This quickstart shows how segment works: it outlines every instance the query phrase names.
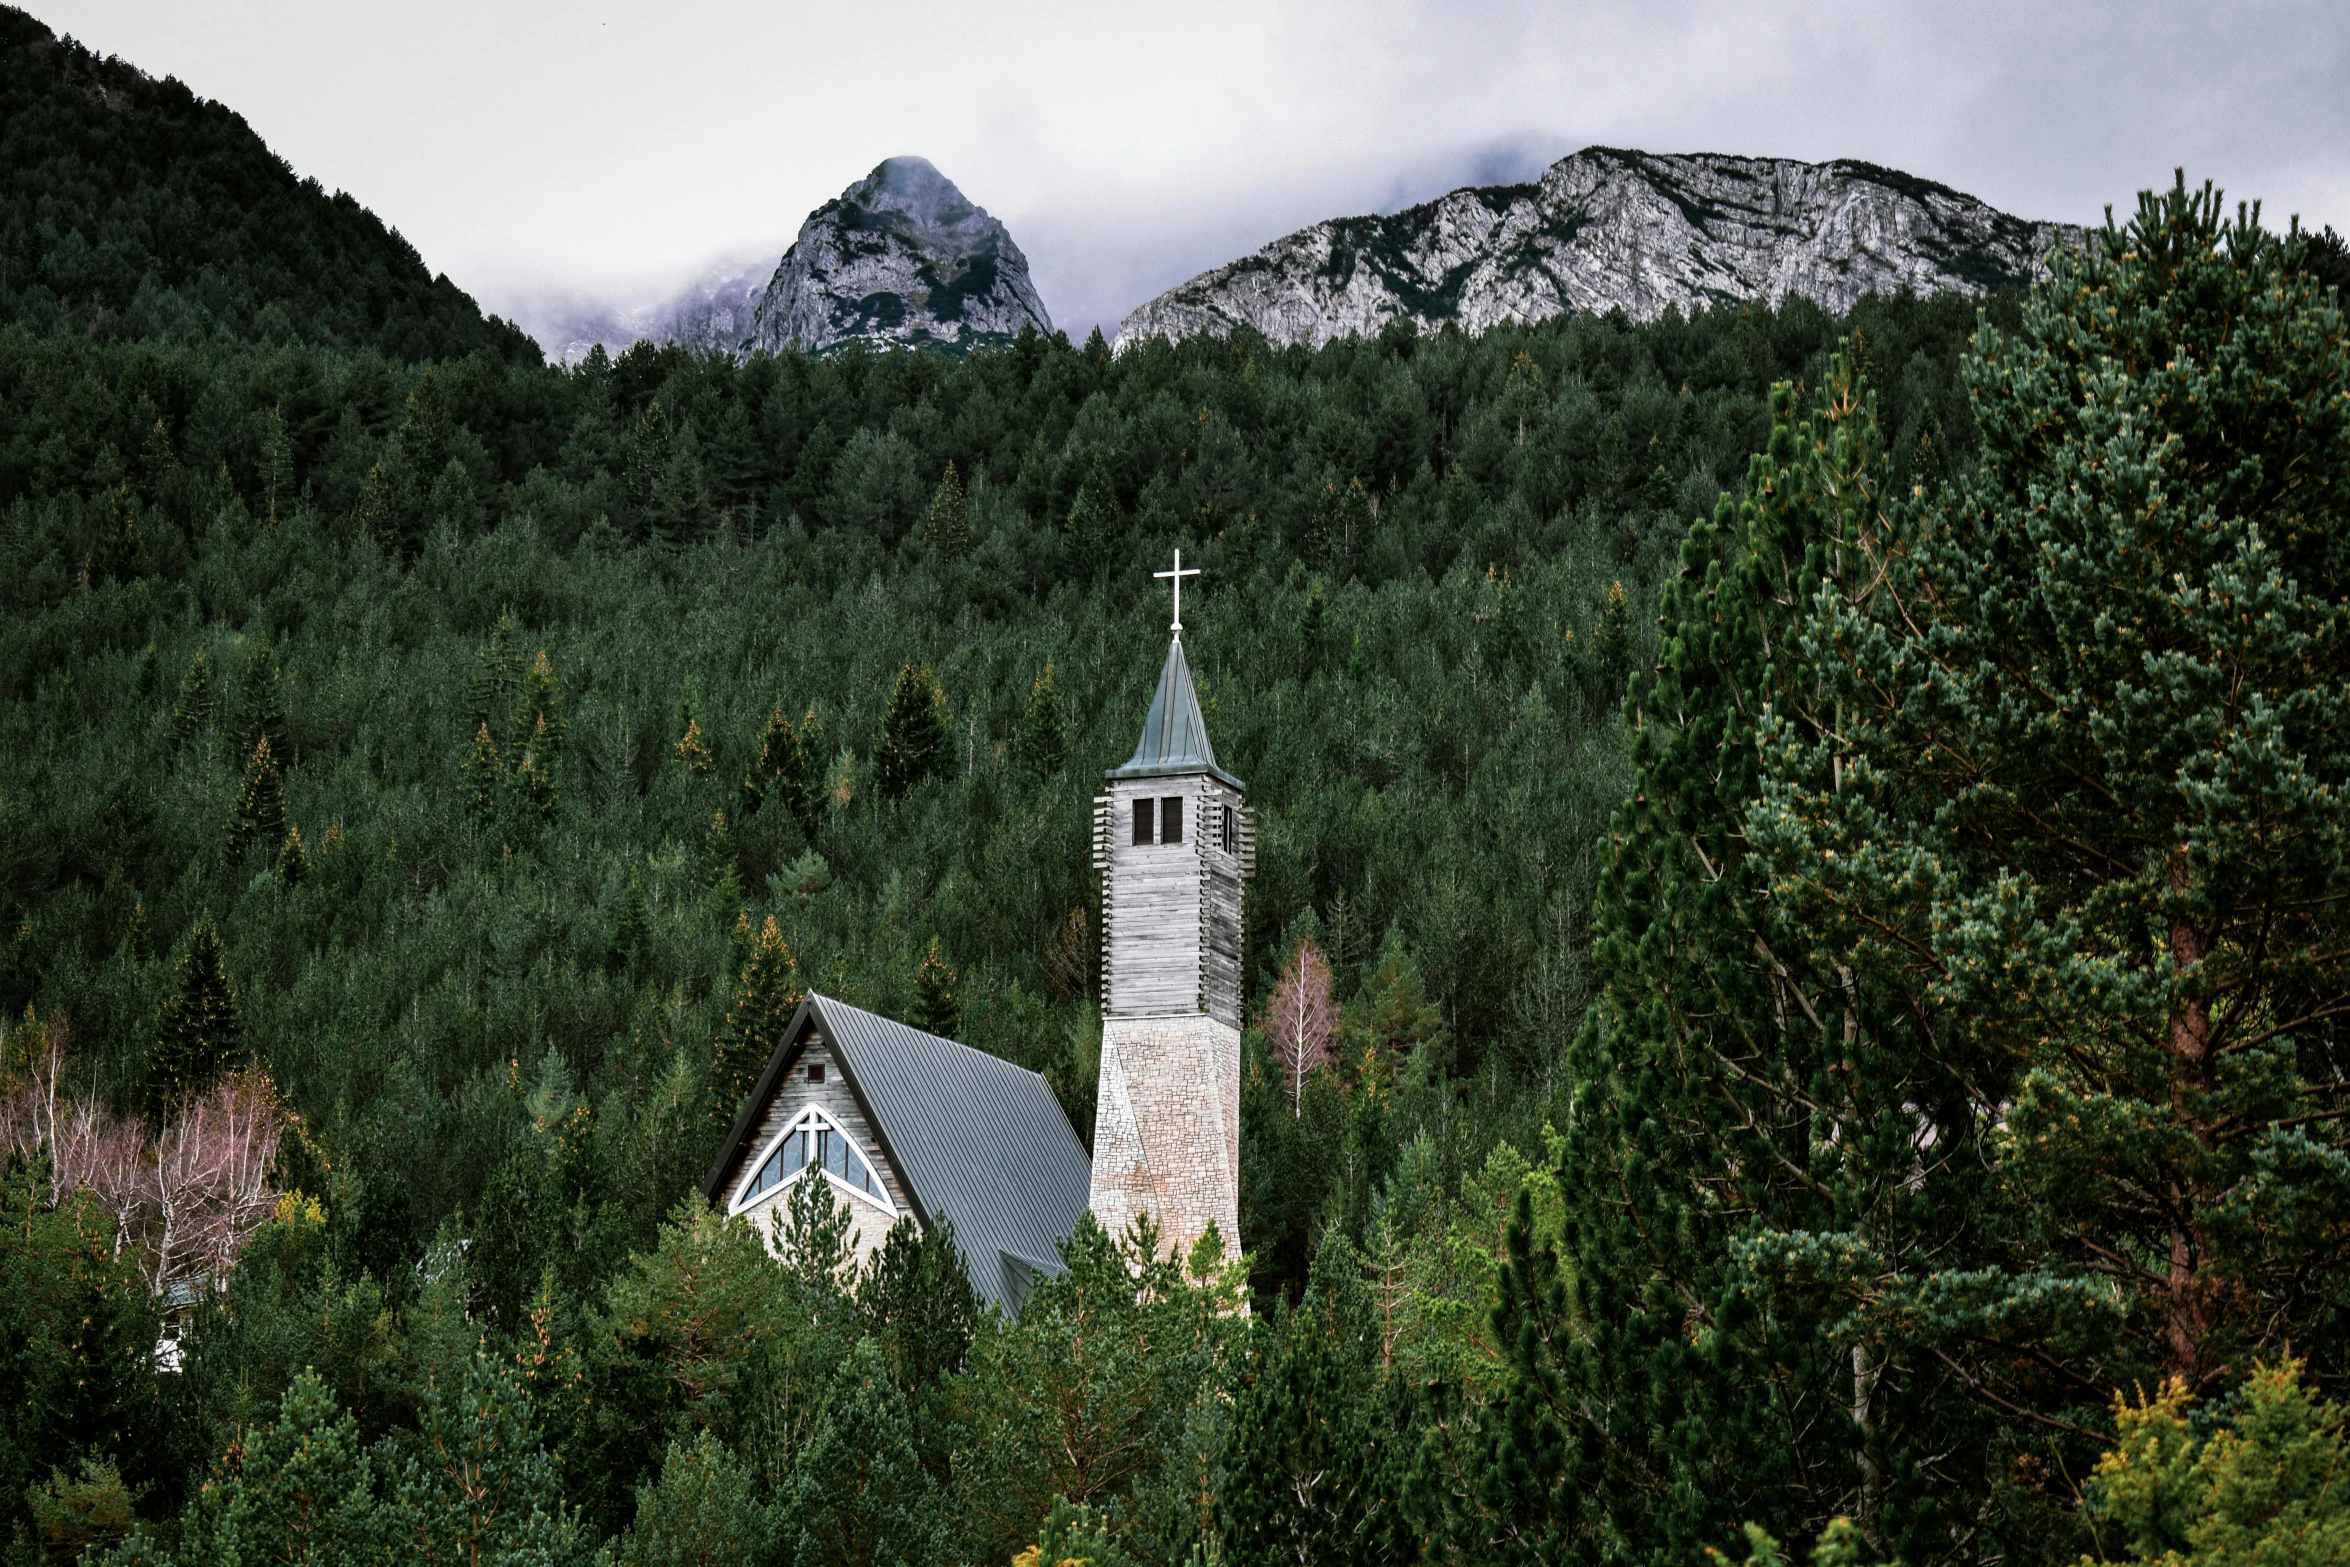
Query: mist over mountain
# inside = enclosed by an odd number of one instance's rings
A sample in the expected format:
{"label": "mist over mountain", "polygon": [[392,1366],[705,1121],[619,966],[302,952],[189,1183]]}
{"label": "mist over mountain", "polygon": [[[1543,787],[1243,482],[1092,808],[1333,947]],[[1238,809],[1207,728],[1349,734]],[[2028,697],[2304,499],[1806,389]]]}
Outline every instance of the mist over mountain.
{"label": "mist over mountain", "polygon": [[1593,147],[1561,159],[1533,183],[1466,188],[1392,214],[1334,219],[1306,227],[1160,295],[1125,317],[1117,342],[1225,333],[1245,324],[1277,343],[1322,343],[1405,319],[1426,330],[1452,324],[1475,333],[1504,322],[1531,323],[1562,313],[1622,310],[1635,321],[1723,302],[1804,297],[1840,313],[1868,292],[1979,293],[2041,277],[2049,251],[2078,229],[2015,218],[1945,186],[1864,163],[1645,153]]}

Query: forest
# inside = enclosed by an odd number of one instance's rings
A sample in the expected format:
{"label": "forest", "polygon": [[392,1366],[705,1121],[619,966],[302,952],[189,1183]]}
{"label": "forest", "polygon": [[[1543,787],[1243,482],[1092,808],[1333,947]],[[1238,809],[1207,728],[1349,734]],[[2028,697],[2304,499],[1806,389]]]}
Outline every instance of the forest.
{"label": "forest", "polygon": [[[977,353],[706,356],[649,345],[555,369],[380,248],[388,307],[367,319],[256,272],[209,305],[99,321],[11,236],[0,347],[0,1143],[0,1510],[13,1562],[1211,1563],[2340,1561],[2349,1558],[2350,1059],[2342,892],[2350,885],[2350,357],[2339,241],[2274,231],[2181,180],[2023,294],[1606,317],[1278,350],[1246,335],[1127,351],[1033,335]],[[1311,988],[1328,1027],[1245,1035],[1241,1266],[1224,1269],[1084,1224],[1018,1315],[979,1310],[946,1235],[906,1230],[855,1269],[823,1182],[800,1183],[781,1259],[695,1188],[789,1008],[807,987],[939,1030],[1045,1074],[1081,1136],[1093,1129],[1100,899],[1086,856],[1092,796],[1133,745],[1166,640],[1163,566],[1184,551],[1186,642],[1220,760],[1246,780],[1261,827],[1246,923],[1248,1009]],[[54,214],[128,190],[57,181],[25,202]],[[277,245],[332,201],[287,180]]]}

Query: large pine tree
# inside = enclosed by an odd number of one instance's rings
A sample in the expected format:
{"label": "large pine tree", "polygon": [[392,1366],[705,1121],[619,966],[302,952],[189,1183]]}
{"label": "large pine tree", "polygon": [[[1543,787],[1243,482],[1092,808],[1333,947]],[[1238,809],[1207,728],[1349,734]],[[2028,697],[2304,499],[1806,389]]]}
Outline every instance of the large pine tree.
{"label": "large pine tree", "polygon": [[888,798],[903,798],[943,767],[948,738],[945,697],[929,668],[908,663],[902,668],[883,718],[883,740],[878,757],[881,792]]}
{"label": "large pine tree", "polygon": [[2103,1428],[2115,1394],[2174,1375],[2198,1396],[2220,1391],[2288,1344],[2328,1377],[2350,1372],[2350,1184],[2350,856],[2350,332],[2337,301],[2308,274],[2305,247],[2180,182],[2058,264],[2013,337],[1985,329],[1968,369],[1985,444],[1980,471],[1919,511],[1873,599],[1821,599],[1801,646],[1825,672],[1818,725],[1771,735],[1755,833],[1786,921],[1889,1020],[1883,1044],[1933,1057],[1951,1084],[1890,1122],[1929,1185],[1955,1157],[1980,1165],[1979,1222],[1930,1266],[1897,1274],[1864,1232],[1806,1263],[1860,1342],[1912,1340],[1904,1367],[2038,1422]]}
{"label": "large pine tree", "polygon": [[243,1056],[244,1038],[217,931],[209,912],[199,916],[175,969],[172,990],[159,1015],[149,1076],[150,1100],[158,1108],[208,1087]]}

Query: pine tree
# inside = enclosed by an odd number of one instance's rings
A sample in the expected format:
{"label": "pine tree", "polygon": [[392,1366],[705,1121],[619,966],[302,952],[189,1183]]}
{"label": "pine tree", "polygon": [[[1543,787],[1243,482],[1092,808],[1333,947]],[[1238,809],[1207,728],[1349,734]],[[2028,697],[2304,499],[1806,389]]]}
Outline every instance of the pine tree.
{"label": "pine tree", "polygon": [[390,1518],[377,1493],[377,1477],[356,1423],[315,1371],[297,1374],[280,1402],[276,1421],[246,1431],[216,1492],[191,1510],[181,1558],[191,1562],[303,1562],[369,1564],[392,1560],[397,1546]]}
{"label": "pine tree", "polygon": [[770,1057],[802,997],[796,960],[772,915],[768,915],[750,943],[722,1029],[714,1045],[711,1084],[713,1120],[730,1122]]}
{"label": "pine tree", "polygon": [[805,714],[794,734],[785,771],[780,776],[787,805],[805,837],[813,838],[820,820],[831,802],[828,772],[832,759],[828,753],[823,723],[813,706]]}
{"label": "pine tree", "polygon": [[1622,581],[1611,582],[1593,633],[1594,680],[1598,695],[1605,702],[1614,702],[1623,690],[1629,672],[1631,653],[1631,631],[1628,607]]}
{"label": "pine tree", "polygon": [[2287,1359],[2253,1368],[2214,1429],[2208,1412],[2195,1411],[2183,1380],[2173,1377],[2154,1394],[2116,1400],[2117,1445],[2101,1456],[2085,1488],[2085,1509],[2096,1537],[2109,1553],[2119,1546],[2131,1561],[2174,1567],[2229,1567],[2253,1563],[2308,1567],[2350,1560],[2350,1443],[2344,1440],[2344,1409],[2318,1398],[2304,1382],[2302,1363]]}
{"label": "pine tree", "polygon": [[1014,748],[1015,762],[1032,777],[1040,780],[1052,777],[1065,762],[1068,748],[1067,728],[1055,680],[1053,665],[1049,660],[1033,683]]}
{"label": "pine tree", "polygon": [[229,834],[229,851],[232,858],[242,854],[247,845],[257,842],[273,849],[284,841],[287,825],[282,780],[266,734],[256,741],[245,775]]}
{"label": "pine tree", "polygon": [[184,744],[212,725],[216,717],[217,702],[211,688],[210,672],[207,654],[201,648],[193,656],[180,684],[178,698],[172,713],[172,724],[175,738]]}
{"label": "pine tree", "polygon": [[629,536],[639,543],[648,537],[655,523],[669,471],[672,444],[669,420],[658,400],[648,403],[625,441],[621,486],[626,505]]}
{"label": "pine tree", "polygon": [[1095,559],[1095,553],[1114,542],[1120,530],[1121,516],[1114,488],[1102,463],[1097,460],[1089,468],[1066,517],[1064,532],[1072,559],[1082,563]]}
{"label": "pine tree", "polygon": [[930,504],[923,536],[924,547],[951,557],[959,557],[968,554],[971,542],[967,522],[965,493],[954,464],[949,461]]}
{"label": "pine tree", "polygon": [[962,1369],[970,1343],[980,1324],[980,1307],[948,1222],[943,1220],[926,1230],[906,1217],[893,1226],[858,1289],[856,1300],[862,1331],[882,1345],[893,1379],[911,1400],[924,1390],[943,1391],[946,1379]]}
{"label": "pine tree", "polygon": [[397,505],[392,482],[381,463],[372,464],[353,509],[352,528],[360,535],[396,543]]}
{"label": "pine tree", "polygon": [[632,867],[622,892],[613,922],[609,955],[613,964],[632,969],[644,959],[650,946],[652,913],[641,870]]}
{"label": "pine tree", "polygon": [[948,737],[946,700],[928,666],[903,665],[883,718],[883,737],[878,759],[881,791],[885,798],[902,799],[938,771],[945,759]]}
{"label": "pine tree", "polygon": [[[1620,1194],[1569,1208],[1563,1270],[1535,1239],[1514,1260],[1519,1318],[1506,1330],[1509,1485],[1484,1503],[1487,1527],[1559,1542],[1607,1528],[1634,1558],[1688,1559],[1757,1520],[1786,1536],[1812,1535],[1837,1513],[1874,1520],[1897,1493],[1922,1531],[1943,1519],[1913,1464],[1925,1454],[1994,1440],[1967,1409],[1854,1399],[1854,1370],[1868,1390],[1877,1348],[1843,1341],[1822,1303],[1749,1267],[1732,1238],[1753,1232],[1828,1233],[1865,1221],[1889,1257],[1915,1257],[1963,1221],[1963,1162],[1938,1172],[1953,1188],[1912,1187],[1914,1107],[1948,1104],[1950,1084],[1915,1052],[1875,1059],[1862,1081],[1845,1042],[1845,992],[1800,933],[1779,926],[1766,874],[1749,853],[1745,814],[1762,789],[1754,724],[1765,709],[1818,714],[1816,665],[1796,647],[1798,614],[1824,585],[1859,594],[1870,582],[1885,480],[1870,401],[1848,358],[1836,357],[1808,420],[1785,385],[1772,389],[1773,431],[1738,495],[1691,528],[1664,596],[1659,671],[1632,706],[1633,793],[1613,821],[1593,914],[1597,998],[1569,1058],[1579,1090],[1559,1177],[1565,1191]],[[1829,1135],[1837,1123],[1864,1126],[1907,1102],[1913,1110],[1890,1140]],[[1553,1306],[1552,1283],[1565,1278],[1576,1292],[1569,1308]],[[1559,1327],[1561,1309],[1579,1320],[1580,1339]]]}
{"label": "pine tree", "polygon": [[671,1441],[656,1484],[638,1487],[634,1522],[614,1545],[614,1567],[718,1567],[722,1564],[766,1562],[777,1557],[777,1520],[769,1504],[762,1501],[751,1471],[717,1435],[705,1429],[690,1442]]}
{"label": "pine tree", "polygon": [[242,1058],[245,1041],[218,934],[209,912],[199,915],[175,969],[172,990],[160,1013],[148,1075],[150,1104],[160,1107],[205,1090]]}
{"label": "pine tree", "polygon": [[270,741],[277,757],[289,755],[289,728],[286,713],[283,675],[266,632],[254,636],[237,685],[234,714],[236,734],[240,750],[247,750],[263,739]]}
{"label": "pine tree", "polygon": [[778,704],[762,734],[758,754],[743,786],[746,815],[771,798],[782,804],[806,836],[812,836],[824,805],[824,740],[822,723],[812,707],[795,727]]}
{"label": "pine tree", "polygon": [[[1311,1288],[1295,1310],[1283,1309],[1267,1325],[1240,1383],[1224,1460],[1225,1482],[1215,1499],[1215,1530],[1228,1559],[1237,1562],[1374,1562],[1382,1554],[1368,1548],[1373,1515],[1384,1502],[1371,1488],[1381,1448],[1378,1385],[1359,1324],[1330,1288]],[[1335,1247],[1347,1244],[1333,1229]]]}
{"label": "pine tree", "polygon": [[743,816],[749,817],[761,809],[769,793],[788,769],[795,729],[777,703],[761,736],[752,765],[746,772],[740,791]]}
{"label": "pine tree", "polygon": [[673,749],[689,773],[696,778],[708,778],[714,770],[714,759],[705,740],[697,718],[688,717],[683,733]]}
{"label": "pine tree", "polygon": [[505,763],[486,720],[478,724],[470,751],[462,769],[467,807],[476,822],[486,828],[495,827],[502,813],[506,776]]}
{"label": "pine tree", "polygon": [[525,1561],[559,1564],[589,1561],[594,1554],[574,1512],[564,1507],[558,1462],[541,1446],[529,1397],[512,1368],[480,1351],[467,1363],[459,1389],[435,1382],[425,1385],[418,1440],[405,1447],[406,1458],[393,1490],[392,1521],[404,1550],[427,1562]]}
{"label": "pine tree", "polygon": [[502,745],[514,737],[510,715],[515,711],[520,665],[515,645],[519,630],[510,608],[502,608],[488,641],[475,652],[475,667],[469,676],[467,689],[469,727],[477,729],[484,724],[492,726],[492,737]]}
{"label": "pine tree", "polygon": [[941,958],[938,941],[934,936],[915,976],[915,997],[909,1021],[918,1029],[952,1039],[960,1028],[960,1009],[956,992],[958,976]]}
{"label": "pine tree", "polygon": [[298,827],[289,825],[275,861],[275,870],[288,886],[299,885],[307,874],[310,864]]}
{"label": "pine tree", "polygon": [[[2350,1046],[2332,1021],[2350,996],[2350,868],[2331,846],[2350,831],[2350,563],[2350,322],[2285,241],[2181,181],[2057,265],[2012,338],[1986,328],[1966,369],[1985,448],[1974,473],[1902,514],[1904,548],[1878,550],[1885,590],[1818,604],[1801,649],[1823,669],[1822,705],[1766,728],[1764,794],[1750,825],[1776,900],[1866,1009],[1850,1052],[1866,1075],[1876,1054],[1924,1058],[1937,1073],[1880,1105],[1874,1135],[1982,1165],[1972,1243],[1917,1275],[1916,1291],[1962,1275],[1971,1304],[1924,1317],[1907,1289],[1872,1286],[1853,1298],[1859,1319],[1920,1365],[1949,1363],[1989,1400],[2092,1428],[2113,1393],[2175,1375],[2192,1391],[2288,1344],[2331,1377],[2350,1370],[2350,1326],[2329,1303],[2350,1293],[2350,1254],[2328,1237],[2350,1232],[2350,1191],[2316,1176],[2350,1159]],[[1899,1257],[1863,1228],[1842,1267],[1877,1278]],[[1841,1267],[1818,1287],[1851,1288]]]}
{"label": "pine tree", "polygon": [[291,500],[293,449],[286,427],[282,403],[271,408],[263,439],[261,474],[266,521],[273,535],[279,529],[281,504]]}
{"label": "pine tree", "polygon": [[1401,1069],[1442,1040],[1442,1012],[1427,999],[1425,980],[1406,947],[1400,922],[1391,924],[1356,1001],[1349,1007],[1349,1023],[1376,1051],[1384,1069],[1391,1073]]}
{"label": "pine tree", "polygon": [[794,1560],[806,1567],[856,1567],[887,1562],[913,1564],[947,1559],[942,1506],[933,1480],[919,1461],[905,1401],[890,1378],[878,1344],[864,1338],[839,1368],[826,1397],[823,1413],[804,1451],[796,1456],[787,1514],[798,1525]]}
{"label": "pine tree", "polygon": [[558,681],[547,650],[538,650],[523,676],[511,723],[510,735],[542,758],[542,765],[552,768],[568,738]]}

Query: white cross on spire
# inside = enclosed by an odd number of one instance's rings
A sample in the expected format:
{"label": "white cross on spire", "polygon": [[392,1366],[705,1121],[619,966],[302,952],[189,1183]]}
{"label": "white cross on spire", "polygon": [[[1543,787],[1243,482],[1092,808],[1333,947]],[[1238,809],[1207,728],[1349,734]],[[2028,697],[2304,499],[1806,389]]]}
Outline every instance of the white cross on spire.
{"label": "white cross on spire", "polygon": [[1186,577],[1195,577],[1201,573],[1198,568],[1186,569],[1182,567],[1180,548],[1174,550],[1174,565],[1173,570],[1153,573],[1156,579],[1172,580],[1174,617],[1170,628],[1175,638],[1179,642],[1182,629],[1180,614],[1180,596],[1181,580]]}

